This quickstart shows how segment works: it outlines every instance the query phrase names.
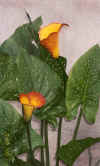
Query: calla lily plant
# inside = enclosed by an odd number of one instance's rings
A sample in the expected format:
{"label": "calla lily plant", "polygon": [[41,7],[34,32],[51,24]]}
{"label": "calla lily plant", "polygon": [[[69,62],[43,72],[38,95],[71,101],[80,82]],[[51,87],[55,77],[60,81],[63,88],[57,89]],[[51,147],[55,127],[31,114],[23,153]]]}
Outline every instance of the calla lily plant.
{"label": "calla lily plant", "polygon": [[[54,166],[51,162],[51,153],[50,149],[48,127],[49,125],[57,131],[57,141],[56,152],[54,155],[56,166],[61,166],[60,159],[66,166],[74,166],[74,163],[84,150],[88,149],[89,165],[90,166],[92,161],[91,146],[100,141],[100,137],[88,137],[80,139],[78,137],[78,133],[82,117],[87,124],[88,121],[88,125],[95,123],[96,119],[96,115],[99,109],[100,85],[100,47],[98,44],[93,46],[76,61],[68,75],[66,71],[67,58],[69,60],[67,56],[63,57],[60,56],[59,45],[59,34],[61,29],[65,26],[67,32],[68,28],[70,34],[70,26],[67,22],[63,23],[55,22],[45,26],[42,26],[42,18],[40,17],[33,21],[31,19],[28,13],[26,12],[28,19],[28,23],[18,27],[10,37],[0,45],[0,166]],[[68,122],[76,120],[75,128],[70,141],[63,145],[61,145],[63,122],[64,117]],[[13,101],[11,100],[19,102],[22,107],[22,116],[8,101]],[[36,132],[31,122],[35,123],[33,116],[38,119],[40,126],[40,131]],[[38,148],[40,149],[40,159],[36,159],[34,151]],[[27,153],[26,162],[19,158],[19,154]],[[99,160],[94,164],[98,165]],[[64,133],[68,134],[67,129]]]}

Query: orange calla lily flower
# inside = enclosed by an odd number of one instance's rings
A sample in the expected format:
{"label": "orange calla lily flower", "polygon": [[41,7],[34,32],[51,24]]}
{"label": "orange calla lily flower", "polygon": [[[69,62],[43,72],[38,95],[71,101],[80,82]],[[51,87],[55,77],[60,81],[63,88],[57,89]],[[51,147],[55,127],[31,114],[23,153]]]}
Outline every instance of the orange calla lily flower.
{"label": "orange calla lily flower", "polygon": [[59,57],[59,53],[58,40],[58,34],[61,28],[65,25],[66,26],[70,26],[67,24],[53,23],[52,24],[48,24],[50,25],[43,27],[45,28],[41,28],[39,32],[40,44],[46,48],[48,49],[48,50],[54,58],[58,58]]}
{"label": "orange calla lily flower", "polygon": [[46,102],[45,99],[40,93],[36,92],[31,92],[27,94],[20,94],[19,99],[21,103],[22,105],[23,103],[24,111],[24,118],[27,122],[28,121],[30,120],[32,116],[32,112],[37,108],[38,108],[42,107],[45,103]]}

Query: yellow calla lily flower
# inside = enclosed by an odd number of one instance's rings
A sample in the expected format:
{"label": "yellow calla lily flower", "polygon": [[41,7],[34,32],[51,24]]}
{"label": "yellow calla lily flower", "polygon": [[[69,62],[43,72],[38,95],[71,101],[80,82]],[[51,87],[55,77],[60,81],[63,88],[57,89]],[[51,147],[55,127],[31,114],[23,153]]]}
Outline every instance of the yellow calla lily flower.
{"label": "yellow calla lily flower", "polygon": [[59,53],[58,40],[58,34],[61,28],[65,25],[66,26],[70,26],[67,24],[53,23],[52,24],[48,24],[50,25],[44,27],[40,29],[39,33],[40,43],[41,45],[48,49],[48,50],[54,58],[58,58],[59,57]]}

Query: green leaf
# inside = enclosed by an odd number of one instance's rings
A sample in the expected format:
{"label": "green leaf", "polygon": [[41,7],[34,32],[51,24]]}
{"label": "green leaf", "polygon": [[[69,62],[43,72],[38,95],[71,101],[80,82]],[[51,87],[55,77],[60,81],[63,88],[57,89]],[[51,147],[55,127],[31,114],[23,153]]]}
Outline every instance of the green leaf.
{"label": "green leaf", "polygon": [[8,55],[3,53],[2,55],[0,52],[0,98],[2,98],[6,100],[16,100],[18,97],[19,96],[15,94],[18,94],[18,90],[16,84],[16,83],[17,67],[15,61],[15,57],[13,56],[8,56]]}
{"label": "green leaf", "polygon": [[[32,24],[36,33],[37,33],[41,24],[42,23],[41,18],[39,18],[31,24],[26,24],[18,28],[12,36],[1,45],[0,50],[0,73],[1,77],[0,88],[0,98],[2,98],[6,100],[18,100],[19,93],[26,93],[32,91],[37,91],[43,94],[46,98],[46,104],[44,108],[42,109],[37,110],[36,115],[38,118],[43,119],[48,119],[49,122],[56,117],[65,116],[66,110],[65,106],[64,91],[64,86],[66,79],[67,81],[67,76],[65,72],[66,63],[66,59],[60,56],[57,60],[51,57],[46,49],[44,49],[37,44],[37,47],[32,45]],[[33,56],[29,55],[32,54]],[[12,56],[15,55],[17,56]]]}
{"label": "green leaf", "polygon": [[100,142],[100,138],[84,138],[86,139],[77,140],[73,140],[68,143],[68,144],[61,146],[61,147],[57,155],[58,155],[59,159],[63,161],[67,166],[72,166],[77,158],[79,157],[81,153],[91,146],[98,142]]}
{"label": "green leaf", "polygon": [[[37,116],[43,118],[41,119],[46,119],[48,115],[51,115],[55,114],[55,116],[59,116],[61,115],[63,111],[65,112],[64,94],[63,89],[62,82],[60,78],[57,73],[52,70],[51,67],[38,57],[36,56],[28,56],[27,51],[25,51],[25,49],[19,47],[19,52],[18,56],[1,55],[0,58],[0,74],[1,78],[0,89],[0,97],[6,100],[14,100],[18,99],[19,94],[22,93],[26,93],[32,91],[37,91],[43,94],[46,98],[46,103],[45,108],[44,106],[41,112],[41,109],[37,110]],[[49,110],[49,114],[48,114],[48,110]],[[42,114],[42,116],[39,115]],[[62,98],[62,103],[61,101]],[[5,65],[6,63],[6,67]],[[54,109],[54,113],[53,112]]]}
{"label": "green leaf", "polygon": [[[47,118],[48,110],[51,115],[52,115],[52,107],[56,107],[60,100],[63,93],[63,88],[61,85],[61,80],[59,76],[52,70],[48,64],[43,61],[38,57],[34,56],[28,56],[27,53],[25,53],[25,51],[21,53],[21,56],[17,56],[17,57],[16,61],[18,70],[17,81],[17,86],[19,90],[19,93],[26,93],[32,91],[36,91],[41,93],[46,99],[46,104],[43,108],[36,110],[36,115],[42,119],[43,119]],[[58,112],[58,114],[60,110],[61,111],[60,109]]]}
{"label": "green leaf", "polygon": [[[64,117],[66,113],[66,109],[65,106],[63,92],[61,95],[61,92],[59,96],[59,93],[55,99],[55,101],[53,101],[45,107],[44,106],[43,111],[39,110],[36,110],[34,113],[38,118],[42,120],[43,119],[47,119],[51,124],[56,124],[56,118],[59,117]],[[53,125],[55,126],[57,125]]]}
{"label": "green leaf", "polygon": [[[34,21],[33,20],[32,25],[28,24],[25,24],[18,28],[16,30],[12,36],[10,37],[1,45],[0,50],[0,97],[7,100],[7,99],[12,100],[16,100],[17,98],[18,90],[16,86],[17,72],[17,67],[15,63],[16,60],[14,59],[17,58],[13,55],[20,55],[20,57],[22,52],[21,49],[25,50],[26,53],[27,51],[27,56],[29,56],[29,54],[33,53],[33,55],[35,55],[39,54],[39,50],[32,44],[32,42],[34,38],[32,34],[32,32],[33,28],[36,33],[37,33],[40,28],[40,27],[42,23],[42,19],[43,18],[39,17]],[[12,90],[13,88],[13,92]],[[6,94],[5,92],[6,90]],[[12,56],[9,56],[10,55]]]}
{"label": "green leaf", "polygon": [[57,59],[52,57],[50,53],[49,53],[47,49],[46,49],[41,46],[40,49],[40,54],[41,54],[40,58],[49,65],[51,69],[57,73],[60,77],[60,78],[62,81],[62,86],[64,87],[65,84],[67,79],[68,79],[68,77],[65,71],[66,69],[67,59],[64,57],[59,56]]}
{"label": "green leaf", "polygon": [[[61,85],[59,86],[61,86],[63,90],[57,98],[57,101],[56,99],[55,104],[50,105],[49,108],[50,111],[47,112],[47,114],[43,114],[42,116],[42,112],[39,112],[39,115],[37,111],[36,114],[40,119],[46,116],[49,122],[50,123],[54,125],[52,126],[56,126],[56,117],[64,117],[66,113],[65,100],[65,90],[64,90],[66,82],[68,78],[68,77],[65,71],[66,67],[67,60],[66,59],[66,58],[59,56],[60,57],[56,59],[52,57],[50,53],[46,49],[41,46],[40,49],[40,57],[43,61],[47,63],[51,69],[52,70],[59,76],[61,81]],[[59,101],[58,99],[59,97]]]}
{"label": "green leaf", "polygon": [[[26,162],[20,159],[16,158],[14,162],[14,163],[11,164],[11,166],[33,166],[29,161]],[[41,163],[36,159],[34,160],[35,164],[34,166],[42,166],[41,165]]]}
{"label": "green leaf", "polygon": [[20,159],[16,158],[14,162],[14,163],[11,164],[11,166],[31,166],[31,164],[29,164],[26,162]]}
{"label": "green leaf", "polygon": [[[4,157],[10,160],[13,160],[16,155],[17,157],[17,155],[28,151],[29,148],[28,147],[27,137],[25,125],[23,120],[19,113],[9,104],[6,101],[0,100],[0,157]],[[31,135],[32,145],[32,149],[36,149],[38,147],[43,146],[42,138],[32,129],[31,130]]]}
{"label": "green leaf", "polygon": [[21,27],[17,28],[13,35],[6,40],[1,46],[0,50],[4,53],[6,53],[10,55],[18,55],[19,53],[19,47],[21,47],[27,50],[28,53],[31,54],[35,52],[37,50],[34,44],[32,44],[32,42],[36,36],[34,36],[33,31],[34,30],[36,34],[38,32],[42,23],[42,18],[40,17],[38,18],[30,24],[30,23],[22,25]]}
{"label": "green leaf", "polygon": [[0,166],[9,166],[9,164],[8,160],[4,159],[5,158],[0,158]]}
{"label": "green leaf", "polygon": [[76,118],[78,107],[81,105],[85,117],[88,122],[93,123],[94,123],[96,118],[96,114],[98,110],[99,103],[100,89],[100,47],[97,45],[91,48],[91,49],[78,59],[78,60],[74,65],[69,75],[69,77],[66,88],[66,99],[67,115],[67,119],[72,120],[75,116]]}

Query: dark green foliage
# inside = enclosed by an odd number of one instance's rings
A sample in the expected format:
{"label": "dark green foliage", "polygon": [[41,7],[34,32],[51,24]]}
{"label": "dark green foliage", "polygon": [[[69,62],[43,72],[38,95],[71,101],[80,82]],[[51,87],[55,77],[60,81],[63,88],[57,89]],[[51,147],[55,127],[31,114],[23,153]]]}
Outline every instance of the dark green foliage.
{"label": "dark green foliage", "polygon": [[[56,117],[64,117],[66,113],[65,102],[65,85],[68,78],[68,77],[65,70],[66,70],[66,62],[67,64],[66,58],[62,57],[59,56],[57,59],[53,58],[50,53],[49,53],[47,49],[46,49],[41,46],[39,47],[40,49],[40,54],[39,58],[44,62],[46,62],[53,71],[60,77],[61,83],[60,85],[63,91],[61,92],[59,96],[57,94],[57,98],[59,98],[59,100],[56,99],[55,105],[52,101],[52,105],[51,103],[50,106],[49,105],[51,111],[48,111],[46,116],[46,114],[44,114],[44,117],[48,117],[48,121],[55,126],[56,122]],[[38,112],[36,112],[36,116],[37,114],[41,119],[42,112],[39,112],[39,115]]]}
{"label": "dark green foliage", "polygon": [[41,93],[45,96],[46,100],[46,105],[41,109],[36,111],[35,114],[38,118],[43,119],[47,119],[50,123],[52,120],[52,122],[56,121],[56,117],[63,116],[65,115],[66,111],[64,97],[64,85],[67,79],[67,76],[65,72],[66,63],[66,59],[62,57],[60,57],[57,59],[52,58],[48,51],[46,49],[42,48],[38,42],[33,46],[32,42],[36,37],[37,36],[32,37],[33,29],[34,29],[36,35],[38,35],[38,31],[42,22],[41,17],[40,17],[30,24],[26,24],[18,28],[12,36],[1,45],[0,50],[0,73],[1,77],[0,88],[0,97],[6,100],[18,100],[18,97],[21,92],[26,93],[32,91],[36,91]]}
{"label": "dark green foliage", "polygon": [[[15,163],[13,163],[8,166],[32,166],[34,165],[29,162],[30,161],[25,162],[17,158],[16,158],[14,162]],[[39,161],[35,159],[34,162],[35,162],[34,166],[42,166],[40,162]]]}
{"label": "dark green foliage", "polygon": [[[14,158],[18,155],[28,151],[28,148],[27,137],[25,125],[23,119],[17,111],[9,104],[6,101],[0,100],[0,158],[2,158],[3,157],[8,159],[9,160],[14,160]],[[35,149],[38,147],[43,146],[42,138],[32,129],[31,130],[32,148]]]}
{"label": "dark green foliage", "polygon": [[[63,96],[63,88],[61,85],[61,80],[59,76],[50,68],[48,64],[42,61],[39,57],[33,56],[28,57],[27,54],[24,53],[20,55],[22,56],[18,56],[16,60],[18,68],[17,84],[18,90],[19,88],[19,93],[23,93],[22,92],[26,93],[33,90],[34,91],[40,92],[46,99],[46,105],[42,108],[38,110],[35,112],[37,116],[41,119],[46,119],[48,115],[48,120],[49,118],[48,113],[51,117],[54,114],[58,115],[58,117],[60,112],[60,114],[64,111],[61,109],[59,109],[63,106],[65,109],[65,106],[57,104],[60,103],[61,99]],[[58,111],[54,113],[53,111],[54,110],[55,112],[56,110]],[[51,109],[53,108],[53,110]]]}
{"label": "dark green foliage", "polygon": [[61,147],[57,155],[59,156],[60,160],[61,160],[68,166],[72,166],[77,158],[79,157],[82,152],[88,148],[96,143],[100,142],[100,138],[84,138],[86,139],[77,140],[73,140],[68,143],[68,144],[61,146]]}
{"label": "dark green foliage", "polygon": [[[29,151],[28,147],[26,131],[25,127],[25,123],[23,119],[13,107],[9,104],[1,99],[8,100],[19,100],[19,94],[34,91],[40,92],[46,99],[46,103],[41,109],[37,109],[34,113],[40,120],[46,120],[54,126],[56,127],[57,123],[57,117],[64,117],[66,113],[66,109],[67,106],[67,119],[71,120],[76,117],[78,108],[81,105],[84,115],[87,121],[91,123],[95,122],[96,114],[98,109],[100,92],[100,47],[97,45],[92,48],[82,56],[79,59],[75,64],[70,72],[69,79],[65,71],[66,67],[66,60],[63,56],[56,59],[53,58],[47,50],[40,45],[39,37],[38,32],[42,23],[41,16],[34,21],[17,28],[13,35],[0,46],[0,111],[0,165],[5,166],[31,166],[30,162],[25,162],[21,160],[16,158],[16,156],[25,152]],[[74,140],[70,141],[67,145],[63,145],[58,153],[59,158],[64,161],[67,166],[72,166],[74,162],[80,154],[86,149],[97,142],[100,142],[100,138],[88,138],[81,140]],[[31,136],[33,153],[36,148],[43,146],[42,138],[31,128]],[[36,166],[41,166],[41,163],[35,159]],[[66,106],[65,108],[65,89],[66,91]]]}
{"label": "dark green foliage", "polygon": [[66,81],[68,77],[67,76],[66,72],[65,72],[67,63],[66,58],[60,56],[57,58],[53,58],[51,54],[44,48],[41,46],[40,48],[41,56],[40,56],[42,60],[48,64],[54,72],[56,72],[60,77],[62,81],[62,86],[64,87]]}
{"label": "dark green foliage", "polygon": [[17,99],[17,95],[15,94],[19,94],[18,93],[16,85],[16,81],[17,67],[15,61],[15,57],[13,56],[8,56],[8,55],[3,53],[2,55],[0,52],[0,98],[2,98],[6,100],[9,100],[7,99],[12,100],[13,98],[13,100]]}

